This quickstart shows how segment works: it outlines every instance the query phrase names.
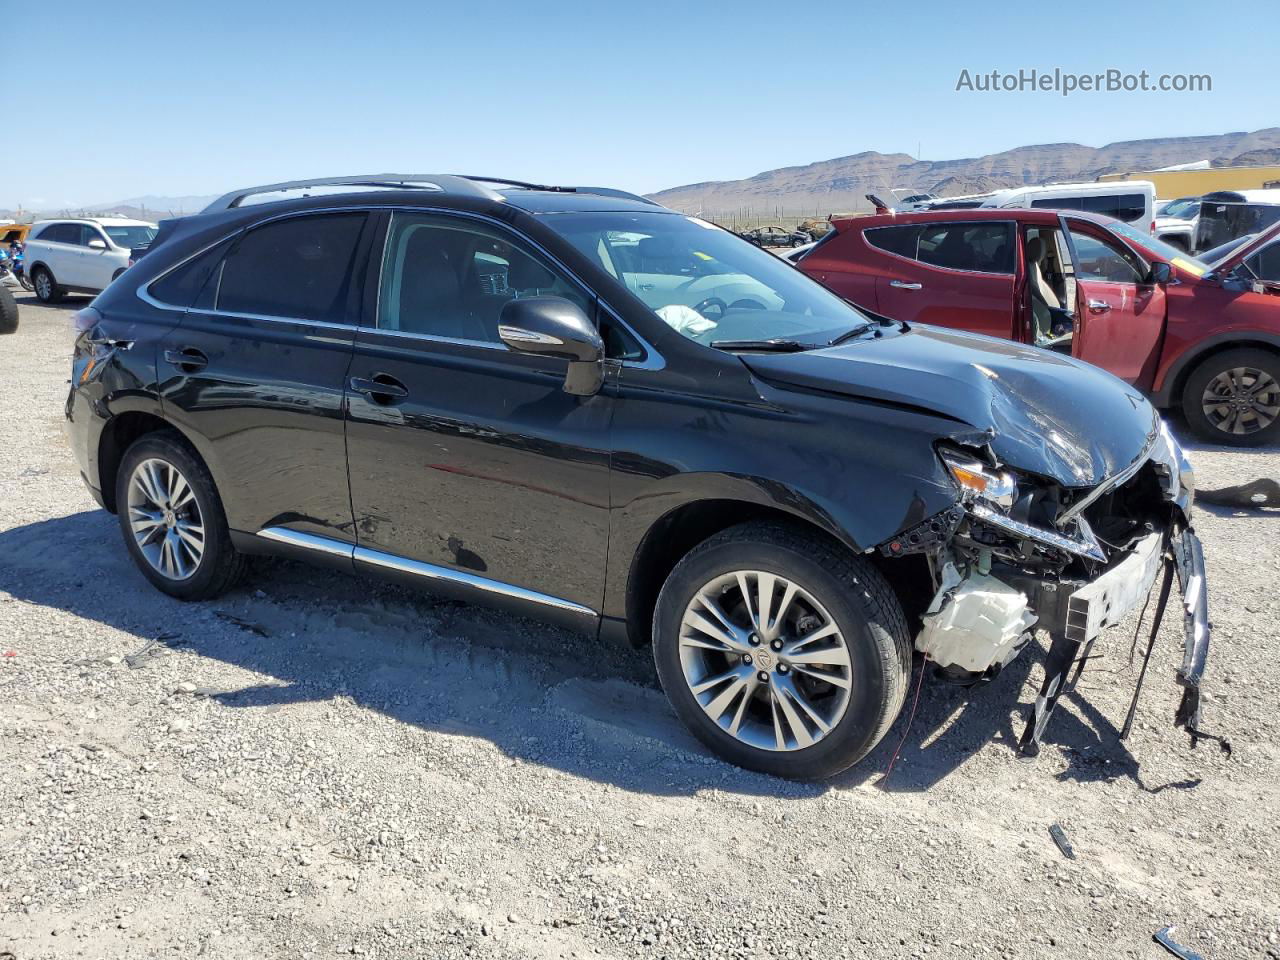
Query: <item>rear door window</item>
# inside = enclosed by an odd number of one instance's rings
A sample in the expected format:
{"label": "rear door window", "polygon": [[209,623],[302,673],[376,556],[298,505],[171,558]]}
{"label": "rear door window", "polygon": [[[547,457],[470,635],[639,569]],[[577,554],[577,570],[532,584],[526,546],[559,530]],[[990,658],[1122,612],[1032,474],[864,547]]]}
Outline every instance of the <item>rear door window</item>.
{"label": "rear door window", "polygon": [[54,224],[44,229],[36,239],[43,241],[73,244],[78,244],[80,237],[80,224]]}
{"label": "rear door window", "polygon": [[864,231],[864,235],[869,245],[886,252],[913,259],[917,256],[917,242],[921,229],[917,224],[871,228]]}
{"label": "rear door window", "polygon": [[948,222],[929,225],[923,228],[918,239],[917,259],[924,263],[943,268],[973,272],[1012,274],[1014,269],[1013,222],[954,223]]}
{"label": "rear door window", "polygon": [[364,212],[291,217],[251,229],[233,246],[222,263],[216,289],[215,309],[221,312],[328,322],[346,322],[350,289],[351,269],[359,235],[366,218]]}

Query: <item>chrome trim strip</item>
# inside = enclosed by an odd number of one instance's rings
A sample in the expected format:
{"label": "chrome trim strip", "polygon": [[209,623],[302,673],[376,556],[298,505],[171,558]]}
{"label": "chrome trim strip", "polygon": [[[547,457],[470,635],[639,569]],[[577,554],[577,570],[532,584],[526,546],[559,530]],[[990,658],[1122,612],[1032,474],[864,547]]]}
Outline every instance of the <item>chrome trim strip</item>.
{"label": "chrome trim strip", "polygon": [[586,617],[596,618],[599,613],[589,608],[566,600],[475,575],[356,546],[353,559],[376,566],[421,577],[427,580],[441,580],[461,584],[488,593],[552,607]]}
{"label": "chrome trim strip", "polygon": [[371,565],[417,576],[429,581],[442,581],[460,584],[487,593],[551,607],[580,616],[596,618],[600,615],[590,608],[567,600],[476,575],[346,543],[325,537],[280,527],[267,527],[257,532],[256,536],[274,542],[315,551],[342,558],[361,561]]}
{"label": "chrome trim strip", "polygon": [[1077,516],[1104,495],[1125,482],[1137,473],[1149,459],[1157,441],[1161,435],[1158,426],[1147,439],[1145,446],[1136,459],[1128,466],[1104,480],[1078,501],[1058,516],[1056,523],[1060,526]]}
{"label": "chrome trim strip", "polygon": [[334,556],[351,559],[355,548],[353,544],[349,544],[329,538],[280,527],[269,527],[258,531],[257,536],[263,539],[291,546],[313,550]]}
{"label": "chrome trim strip", "polygon": [[[665,358],[609,305],[605,303],[591,287],[542,245],[502,220],[470,211],[421,205],[391,204],[372,204],[368,206],[323,207],[282,213],[256,221],[250,225],[243,224],[196,251],[137,288],[136,295],[146,303],[158,309],[186,313],[193,308],[163,303],[150,294],[149,287],[192,260],[249,229],[286,218],[338,212],[362,212],[368,214],[383,211],[403,211],[450,215],[484,222],[513,235],[532,246],[566,274],[591,299],[610,314],[645,350],[647,357],[643,361],[627,360],[616,361],[625,366],[659,370],[665,367]],[[382,271],[386,264],[386,247],[391,233],[389,228],[385,237],[378,278],[378,305],[375,309],[374,326],[346,324],[327,324],[342,329],[367,330],[440,342],[507,350],[506,345],[472,340],[447,338],[401,331],[380,330],[376,326],[376,311],[380,307]],[[320,322],[219,312],[215,310],[200,310],[206,314],[285,322],[324,324]]]}

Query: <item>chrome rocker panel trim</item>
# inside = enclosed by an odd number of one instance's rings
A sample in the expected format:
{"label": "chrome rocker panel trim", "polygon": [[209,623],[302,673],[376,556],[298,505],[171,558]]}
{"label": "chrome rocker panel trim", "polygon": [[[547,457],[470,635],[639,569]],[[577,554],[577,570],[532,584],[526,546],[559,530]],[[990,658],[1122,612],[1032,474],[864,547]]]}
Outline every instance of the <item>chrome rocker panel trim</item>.
{"label": "chrome rocker panel trim", "polygon": [[549,607],[576,616],[596,620],[600,613],[581,604],[485,577],[366,548],[321,536],[279,527],[267,527],[257,532],[256,536],[272,542],[313,551],[420,578],[425,581],[461,586],[498,598]]}

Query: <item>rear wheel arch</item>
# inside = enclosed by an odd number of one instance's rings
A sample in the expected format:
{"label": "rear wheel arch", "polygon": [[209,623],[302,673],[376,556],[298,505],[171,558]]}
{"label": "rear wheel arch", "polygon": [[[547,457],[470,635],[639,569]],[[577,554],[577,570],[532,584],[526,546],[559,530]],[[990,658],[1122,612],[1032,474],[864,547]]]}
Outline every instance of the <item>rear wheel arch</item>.
{"label": "rear wheel arch", "polygon": [[98,445],[98,480],[106,510],[116,512],[116,480],[120,465],[126,452],[132,444],[142,437],[154,433],[168,433],[181,440],[190,451],[207,469],[208,465],[195,446],[180,429],[157,414],[141,411],[130,411],[113,416],[103,429]]}

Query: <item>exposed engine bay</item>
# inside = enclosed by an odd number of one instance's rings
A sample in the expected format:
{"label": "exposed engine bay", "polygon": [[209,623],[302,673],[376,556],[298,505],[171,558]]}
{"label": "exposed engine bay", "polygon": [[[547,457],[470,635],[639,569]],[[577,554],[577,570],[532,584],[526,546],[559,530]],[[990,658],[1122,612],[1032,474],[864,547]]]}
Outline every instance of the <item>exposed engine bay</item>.
{"label": "exposed engine bay", "polygon": [[989,449],[945,446],[938,453],[959,488],[958,503],[880,545],[883,556],[925,555],[936,591],[923,614],[915,645],[951,683],[970,684],[992,677],[1028,646],[1034,628],[1047,632],[1050,642],[1044,685],[1022,743],[1023,752],[1033,753],[1058,698],[1075,684],[1096,638],[1144,604],[1163,570],[1165,577],[1150,636],[1153,644],[1176,574],[1181,586],[1187,635],[1184,663],[1178,675],[1185,692],[1176,719],[1195,739],[1209,736],[1199,730],[1199,682],[1207,652],[1209,630],[1202,555],[1189,521],[1195,478],[1179,446],[1161,422],[1133,463],[1092,488],[1071,488],[1001,465]]}

